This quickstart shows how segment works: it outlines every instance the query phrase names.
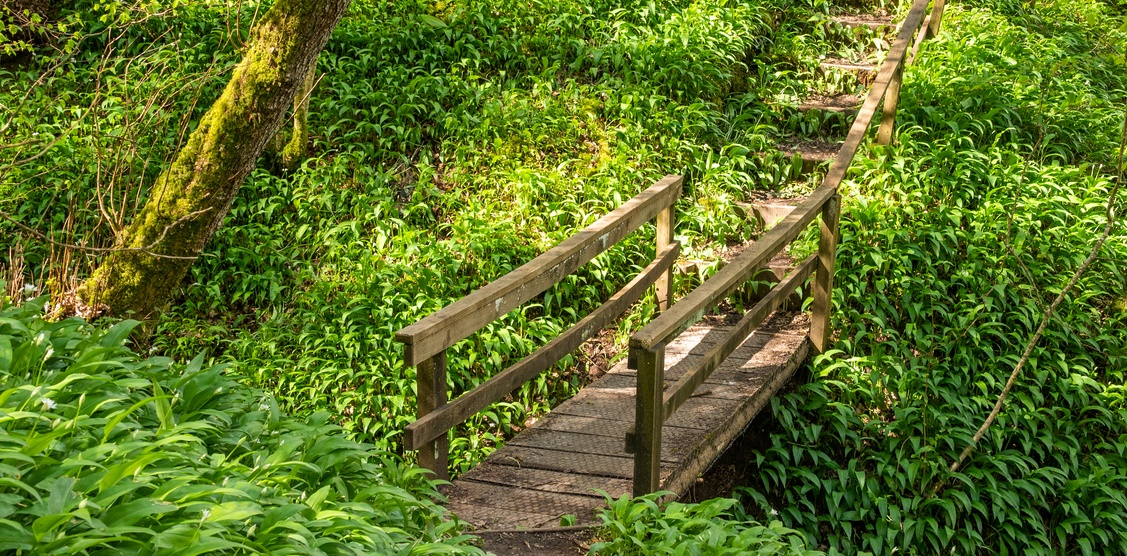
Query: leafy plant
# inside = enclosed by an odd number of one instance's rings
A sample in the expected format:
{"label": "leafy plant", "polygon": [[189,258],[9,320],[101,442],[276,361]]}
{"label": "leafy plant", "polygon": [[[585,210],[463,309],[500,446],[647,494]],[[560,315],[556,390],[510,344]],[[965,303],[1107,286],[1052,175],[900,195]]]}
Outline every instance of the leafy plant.
{"label": "leafy plant", "polygon": [[767,525],[761,525],[744,514],[739,503],[735,499],[719,498],[695,504],[670,503],[662,506],[657,503],[660,498],[673,493],[660,492],[636,498],[624,496],[616,500],[606,495],[608,508],[600,511],[599,516],[603,524],[598,535],[599,541],[591,546],[590,554],[644,555],[657,553],[679,555],[762,554],[780,555],[815,556],[825,553],[807,549],[805,539],[797,532],[783,527],[781,522],[774,520]]}
{"label": "leafy plant", "polygon": [[395,458],[346,439],[324,412],[296,420],[282,414],[272,396],[244,387],[224,375],[222,366],[204,367],[202,355],[183,366],[165,358],[141,358],[123,346],[136,321],[124,321],[107,328],[94,328],[75,318],[51,323],[42,317],[44,297],[15,307],[0,297],[0,525],[0,551],[83,555],[108,550],[135,554],[234,553],[304,553],[310,551],[352,554],[481,553],[457,533],[457,521],[446,521],[434,484]]}

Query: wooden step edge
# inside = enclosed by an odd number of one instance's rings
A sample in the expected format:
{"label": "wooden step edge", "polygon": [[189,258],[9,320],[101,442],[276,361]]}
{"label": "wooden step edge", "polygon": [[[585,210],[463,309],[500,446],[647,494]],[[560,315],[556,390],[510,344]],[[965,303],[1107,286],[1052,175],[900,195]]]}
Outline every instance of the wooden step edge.
{"label": "wooden step edge", "polygon": [[795,108],[802,112],[818,111],[839,113],[848,116],[854,116],[859,113],[860,103],[856,107],[852,107],[835,105],[830,105],[814,103],[804,103],[799,105]]}
{"label": "wooden step edge", "polygon": [[840,70],[848,72],[864,74],[874,74],[876,71],[876,66],[869,64],[845,62],[828,61],[824,60],[819,63],[820,69],[827,70]]}

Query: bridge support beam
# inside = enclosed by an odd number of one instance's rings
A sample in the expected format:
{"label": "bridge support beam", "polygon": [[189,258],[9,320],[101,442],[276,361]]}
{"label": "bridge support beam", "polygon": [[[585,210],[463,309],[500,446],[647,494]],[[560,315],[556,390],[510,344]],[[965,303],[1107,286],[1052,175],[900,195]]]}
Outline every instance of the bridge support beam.
{"label": "bridge support beam", "polygon": [[[655,253],[659,254],[674,242],[675,214],[673,204],[661,211],[656,218],[656,249]],[[672,285],[673,269],[671,265],[668,270],[662,273],[655,283],[655,292],[659,311],[664,312],[672,305]]]}

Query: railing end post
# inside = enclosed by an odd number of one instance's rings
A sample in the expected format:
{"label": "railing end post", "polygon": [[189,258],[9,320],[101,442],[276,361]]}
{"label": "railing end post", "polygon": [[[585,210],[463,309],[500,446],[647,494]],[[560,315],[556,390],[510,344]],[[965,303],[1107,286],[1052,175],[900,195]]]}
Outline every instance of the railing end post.
{"label": "railing end post", "polygon": [[633,438],[634,458],[633,495],[638,496],[659,491],[660,481],[661,431],[663,423],[664,395],[664,344],[660,344],[651,349],[639,349],[637,355],[638,368],[637,372],[635,433]]}
{"label": "railing end post", "polygon": [[[446,404],[447,398],[446,382],[447,368],[446,351],[444,350],[417,365],[417,418],[421,418]],[[436,479],[449,480],[448,463],[448,436],[444,433],[434,440],[418,447],[418,457],[419,465],[434,472]]]}
{"label": "railing end post", "polygon": [[840,215],[840,195],[835,194],[827,200],[823,208],[820,226],[818,261],[813,288],[813,300],[810,333],[809,337],[814,348],[818,353],[825,353],[829,346],[831,331],[830,322],[838,230]]}

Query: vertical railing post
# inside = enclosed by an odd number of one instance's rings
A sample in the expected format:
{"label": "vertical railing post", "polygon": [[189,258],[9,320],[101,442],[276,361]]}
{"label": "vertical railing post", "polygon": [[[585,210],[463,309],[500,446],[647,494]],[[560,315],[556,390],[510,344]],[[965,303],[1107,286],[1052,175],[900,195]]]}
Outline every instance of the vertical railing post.
{"label": "vertical railing post", "polygon": [[945,0],[934,0],[928,27],[926,31],[926,35],[929,39],[938,36],[940,29],[942,16],[945,5]]}
{"label": "vertical railing post", "polygon": [[[444,405],[447,400],[447,391],[446,370],[447,364],[446,351],[444,350],[417,365],[417,399],[418,413],[417,418],[421,418]],[[448,469],[448,436],[444,433],[433,441],[419,448],[418,453],[419,465],[434,472],[436,477],[445,480],[449,478]]]}
{"label": "vertical railing post", "polygon": [[[656,218],[657,235],[656,242],[656,253],[660,253],[665,248],[672,244],[674,238],[675,216],[673,203],[659,213]],[[659,312],[665,312],[672,304],[672,286],[673,266],[666,271],[655,281],[655,290]]]}
{"label": "vertical railing post", "polygon": [[633,495],[638,496],[658,491],[660,483],[661,430],[664,418],[663,411],[664,357],[665,347],[663,343],[651,349],[632,348],[633,358],[637,363],[637,395],[635,425],[634,456]]}
{"label": "vertical railing post", "polygon": [[840,213],[840,195],[834,194],[824,205],[821,213],[818,259],[813,291],[812,314],[810,337],[813,346],[819,353],[823,353],[828,349],[831,329],[830,319],[837,241],[837,235]]}
{"label": "vertical railing post", "polygon": [[884,96],[882,121],[877,136],[877,143],[881,145],[887,145],[891,144],[895,124],[896,114],[905,63],[903,59],[897,61],[897,66]]}

